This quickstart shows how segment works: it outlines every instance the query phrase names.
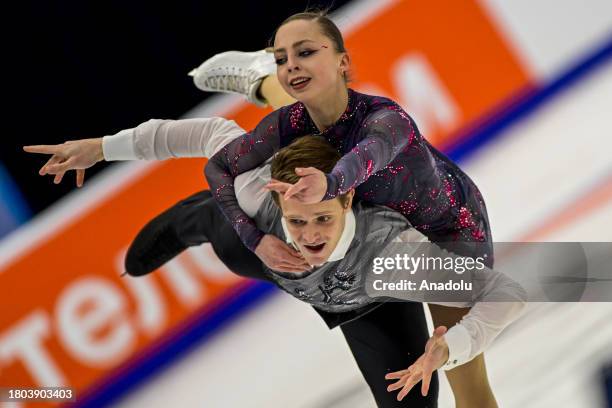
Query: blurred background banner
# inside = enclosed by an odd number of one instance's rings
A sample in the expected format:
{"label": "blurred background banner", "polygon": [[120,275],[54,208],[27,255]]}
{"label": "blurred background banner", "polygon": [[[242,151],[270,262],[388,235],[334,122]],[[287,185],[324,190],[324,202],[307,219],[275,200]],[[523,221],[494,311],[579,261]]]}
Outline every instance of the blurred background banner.
{"label": "blurred background banner", "polygon": [[[45,84],[51,91],[28,94],[39,103],[45,99],[59,107],[51,121],[42,110],[34,111],[30,132],[1,147],[12,174],[31,173],[32,179],[13,176],[26,198],[22,201],[0,165],[0,235],[15,229],[0,241],[0,386],[75,386],[78,405],[98,406],[125,397],[125,404],[168,406],[173,390],[186,387],[177,400],[181,406],[293,406],[298,391],[277,374],[304,367],[303,387],[318,387],[299,406],[339,406],[364,388],[336,330],[332,336],[302,305],[286,306],[270,286],[234,277],[218,260],[208,245],[190,249],[154,274],[138,279],[122,278],[124,253],[134,236],[147,221],[175,202],[207,186],[202,171],[206,160],[196,159],[112,164],[87,182],[81,190],[70,191],[71,176],[57,187],[47,178],[34,178],[44,159],[21,154],[20,145],[59,143],[67,139],[103,136],[151,118],[223,116],[250,130],[269,110],[256,108],[234,95],[215,95],[204,100],[186,78],[160,68],[172,65],[183,75],[206,58],[226,49],[260,49],[278,23],[307,4],[262,6],[258,12],[237,1],[237,16],[228,15],[234,6],[226,2],[216,15],[235,18],[233,25],[189,2],[167,11],[155,6],[128,9],[112,2],[105,11],[68,2],[45,11],[57,19],[65,12],[72,23],[81,15],[113,18],[122,23],[158,21],[157,29],[135,33],[117,26],[137,56],[149,47],[174,50],[152,60],[130,60],[130,52],[119,47],[112,65],[123,64],[123,80],[134,81],[134,86],[113,94],[113,77],[103,77],[83,56],[82,67],[92,75],[75,74],[81,83],[101,82],[109,97],[80,101],[103,114],[80,117],[61,83]],[[586,2],[474,0],[426,1],[358,0],[336,3],[333,17],[343,31],[354,69],[352,87],[361,92],[387,96],[399,102],[416,121],[423,135],[462,164],[481,189],[487,201],[495,240],[608,241],[612,239],[612,144],[609,114],[612,98],[612,2],[600,0]],[[244,376],[257,366],[260,377],[238,394],[222,382],[224,363],[230,373],[246,365]],[[72,37],[88,31],[83,22],[62,28],[55,22],[53,30],[64,30],[47,53],[71,54]],[[306,362],[284,354],[290,344],[308,350],[305,339],[322,347]],[[110,46],[99,39],[86,49],[106,55]],[[255,397],[247,390],[276,386],[281,388]],[[161,99],[169,105],[150,106],[140,99]],[[65,189],[61,198],[48,202],[51,190]],[[173,80],[189,94],[170,92]],[[511,406],[522,402],[501,390]],[[171,378],[162,369],[175,361]],[[28,217],[30,206],[37,215],[15,230]],[[137,384],[156,384],[156,392],[146,387],[137,389]],[[116,102],[119,113],[104,114]],[[590,315],[609,316],[609,308]],[[226,43],[216,41],[228,29]],[[251,30],[263,26],[261,33],[251,35]],[[66,127],[80,120],[82,127]],[[183,50],[191,60],[178,57]],[[323,366],[328,374],[317,375]]]}

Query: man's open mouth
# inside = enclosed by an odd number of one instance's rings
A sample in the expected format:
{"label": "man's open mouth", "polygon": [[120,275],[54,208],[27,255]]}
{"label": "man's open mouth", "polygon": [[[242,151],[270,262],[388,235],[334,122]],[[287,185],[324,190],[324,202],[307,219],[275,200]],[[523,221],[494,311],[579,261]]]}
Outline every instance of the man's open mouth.
{"label": "man's open mouth", "polygon": [[317,253],[321,251],[323,251],[322,250],[326,244],[327,243],[320,243],[322,244],[314,245],[304,245],[304,247],[313,253]]}

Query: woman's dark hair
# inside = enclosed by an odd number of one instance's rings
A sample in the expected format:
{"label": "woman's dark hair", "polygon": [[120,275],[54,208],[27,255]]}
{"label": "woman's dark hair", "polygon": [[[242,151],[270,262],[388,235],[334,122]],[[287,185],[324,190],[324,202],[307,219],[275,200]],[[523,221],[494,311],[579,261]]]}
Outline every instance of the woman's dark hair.
{"label": "woman's dark hair", "polygon": [[332,41],[336,52],[341,53],[346,52],[343,36],[336,25],[328,16],[328,9],[322,10],[309,10],[292,15],[283,21],[276,29],[270,40],[270,46],[273,46],[274,40],[279,28],[292,21],[301,20],[314,21],[319,24],[322,33]]}

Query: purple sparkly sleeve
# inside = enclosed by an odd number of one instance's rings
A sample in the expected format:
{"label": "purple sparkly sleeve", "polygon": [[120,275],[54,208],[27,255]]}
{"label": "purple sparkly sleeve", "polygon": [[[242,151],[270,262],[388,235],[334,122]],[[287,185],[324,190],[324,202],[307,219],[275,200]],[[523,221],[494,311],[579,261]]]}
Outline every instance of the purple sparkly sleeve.
{"label": "purple sparkly sleeve", "polygon": [[402,151],[417,139],[421,137],[413,120],[396,103],[382,107],[368,116],[364,121],[361,132],[364,137],[348,152],[341,158],[333,169],[331,173],[326,174],[327,182],[327,191],[323,200],[335,198],[338,194],[343,194],[365,182],[371,175],[378,172],[386,166]]}
{"label": "purple sparkly sleeve", "polygon": [[205,168],[205,174],[214,197],[225,215],[231,223],[243,242],[250,250],[254,251],[264,234],[259,230],[254,222],[239,206],[234,189],[234,179],[240,174],[258,167],[271,157],[279,149],[280,141],[279,125],[281,112],[277,110],[271,113],[260,122],[254,130],[237,138],[216,153],[208,162]]}

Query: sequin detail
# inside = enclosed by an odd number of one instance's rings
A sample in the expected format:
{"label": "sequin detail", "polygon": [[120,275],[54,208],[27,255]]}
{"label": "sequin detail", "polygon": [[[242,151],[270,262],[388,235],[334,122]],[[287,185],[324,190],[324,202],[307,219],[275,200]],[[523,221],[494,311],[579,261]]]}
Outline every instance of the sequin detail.
{"label": "sequin detail", "polygon": [[389,208],[393,209],[399,212],[404,215],[408,215],[418,208],[418,203],[414,200],[404,200],[402,201],[396,202],[388,204]]}
{"label": "sequin detail", "polygon": [[457,204],[454,192],[451,184],[449,180],[448,179],[444,179],[443,181],[444,185],[445,193],[449,201],[451,206],[453,207]]}
{"label": "sequin detail", "polygon": [[307,301],[312,299],[312,297],[307,294],[304,288],[295,288],[294,291],[293,295],[297,298],[304,301]]}
{"label": "sequin detail", "polygon": [[329,275],[324,278],[324,283],[318,287],[323,294],[324,297],[323,302],[327,304],[346,304],[344,305],[356,304],[355,301],[342,300],[334,296],[334,290],[339,289],[342,291],[347,291],[352,287],[356,280],[355,274],[351,274],[342,271],[336,270],[333,275]]}
{"label": "sequin detail", "polygon": [[468,229],[472,238],[477,241],[483,241],[485,235],[483,231],[478,228],[469,209],[465,207],[461,207],[459,211],[458,226],[463,229]]}
{"label": "sequin detail", "polygon": [[305,111],[305,107],[300,101],[290,106],[289,113],[289,121],[291,128],[296,129],[303,128],[304,126],[305,117],[304,113]]}

